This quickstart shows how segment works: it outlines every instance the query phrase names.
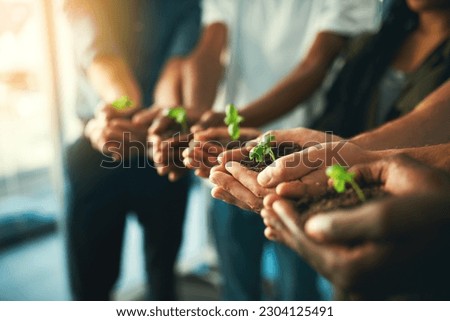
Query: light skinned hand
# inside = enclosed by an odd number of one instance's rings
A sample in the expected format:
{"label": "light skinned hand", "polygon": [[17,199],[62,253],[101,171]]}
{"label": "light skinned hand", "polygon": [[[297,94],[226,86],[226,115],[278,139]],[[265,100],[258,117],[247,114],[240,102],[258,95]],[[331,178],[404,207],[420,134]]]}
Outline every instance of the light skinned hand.
{"label": "light skinned hand", "polygon": [[123,111],[119,111],[110,105],[104,104],[97,113],[95,118],[88,122],[85,129],[85,136],[90,140],[93,147],[104,154],[112,156],[115,161],[119,160],[123,158],[129,158],[133,156],[137,153],[141,153],[145,154],[146,144],[146,127],[134,124],[131,120],[132,116],[140,110],[136,108]]}

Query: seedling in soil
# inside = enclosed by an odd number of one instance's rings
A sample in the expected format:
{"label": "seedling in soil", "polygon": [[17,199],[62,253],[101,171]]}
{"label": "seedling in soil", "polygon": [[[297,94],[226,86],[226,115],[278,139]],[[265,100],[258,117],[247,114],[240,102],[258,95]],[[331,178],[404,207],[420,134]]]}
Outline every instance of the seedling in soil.
{"label": "seedling in soil", "polygon": [[345,188],[347,183],[351,185],[358,197],[364,203],[366,199],[364,193],[354,179],[355,173],[349,173],[345,168],[340,165],[334,164],[336,165],[331,166],[326,169],[326,175],[332,179],[334,189],[339,193],[345,193]]}
{"label": "seedling in soil", "polygon": [[180,125],[183,133],[187,133],[188,129],[187,116],[185,108],[181,107],[175,107],[168,109],[167,113],[166,115]]}
{"label": "seedling in soil", "polygon": [[116,110],[125,110],[129,108],[133,105],[133,101],[128,98],[130,97],[126,96],[122,96],[113,102],[112,105]]}
{"label": "seedling in soil", "polygon": [[232,140],[235,140],[239,139],[240,135],[240,123],[245,119],[239,115],[238,111],[234,105],[235,104],[228,104],[226,108],[226,116],[224,120],[225,123],[228,127],[228,132]]}
{"label": "seedling in soil", "polygon": [[270,134],[266,134],[258,144],[258,145],[253,148],[250,152],[249,156],[250,160],[254,160],[259,163],[263,163],[265,160],[266,156],[269,156],[272,161],[275,161],[276,159],[275,155],[271,147],[271,142],[275,141],[275,136],[274,136]]}

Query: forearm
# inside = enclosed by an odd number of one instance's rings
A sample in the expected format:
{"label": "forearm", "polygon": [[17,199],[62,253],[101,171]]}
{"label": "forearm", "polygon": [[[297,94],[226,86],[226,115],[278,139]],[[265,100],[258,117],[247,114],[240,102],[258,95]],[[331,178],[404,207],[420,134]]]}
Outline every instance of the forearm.
{"label": "forearm", "polygon": [[318,34],[311,48],[306,56],[291,73],[284,78],[267,93],[255,101],[243,108],[240,113],[245,119],[244,126],[258,127],[276,119],[290,111],[302,102],[308,99],[321,85],[332,63],[343,47],[345,43],[345,38],[333,33],[322,32]]}
{"label": "forearm", "polygon": [[450,173],[450,158],[447,156],[450,155],[450,143],[446,143],[448,144],[443,144],[428,146],[413,148],[389,149],[385,150],[377,151],[376,152],[380,158],[384,158],[398,154],[402,154],[407,155],[415,159],[432,167],[437,168]]}
{"label": "forearm", "polygon": [[367,149],[374,150],[378,150],[394,148],[418,147],[427,145],[444,144],[450,141],[450,83],[449,81],[429,96],[413,111],[407,115],[386,124],[372,131],[354,137],[350,141]]}
{"label": "forearm", "polygon": [[99,56],[94,59],[88,68],[87,73],[92,85],[105,102],[110,103],[122,96],[126,95],[134,102],[135,106],[140,107],[142,103],[142,97],[140,88],[135,78],[125,60],[118,56],[108,55],[110,56]]}
{"label": "forearm", "polygon": [[219,23],[215,23],[206,27],[196,48],[190,56],[186,60],[183,67],[182,95],[184,104],[187,108],[194,108],[205,111],[211,108],[215,100],[218,87],[224,71],[224,66],[222,60],[223,54],[228,44],[228,33],[226,25]]}
{"label": "forearm", "polygon": [[155,88],[154,97],[154,104],[159,106],[170,107],[183,104],[182,96],[181,83],[182,78],[181,74],[181,70],[184,60],[185,59],[177,57],[175,58],[171,58],[166,64]]}

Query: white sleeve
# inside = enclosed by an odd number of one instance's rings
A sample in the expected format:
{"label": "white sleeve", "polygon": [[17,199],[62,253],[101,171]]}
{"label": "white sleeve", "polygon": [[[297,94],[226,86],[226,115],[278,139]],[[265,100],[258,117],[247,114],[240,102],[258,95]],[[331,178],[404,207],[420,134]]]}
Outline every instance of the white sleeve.
{"label": "white sleeve", "polygon": [[380,11],[380,1],[376,0],[324,0],[320,18],[318,21],[318,31],[332,31],[341,34],[351,36],[366,31],[373,31],[378,27],[380,19],[379,20]]}
{"label": "white sleeve", "polygon": [[238,1],[234,0],[202,0],[202,24],[205,25],[211,24],[217,22],[222,22],[231,27],[237,13],[238,7]]}

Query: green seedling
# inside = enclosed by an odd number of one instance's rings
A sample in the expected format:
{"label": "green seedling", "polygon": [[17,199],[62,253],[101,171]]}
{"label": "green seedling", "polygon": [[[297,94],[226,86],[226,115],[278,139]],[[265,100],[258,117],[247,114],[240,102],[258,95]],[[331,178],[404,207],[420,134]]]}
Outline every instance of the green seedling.
{"label": "green seedling", "polygon": [[228,132],[232,140],[236,140],[239,139],[240,135],[240,123],[245,119],[239,115],[238,111],[234,105],[235,104],[230,104],[226,106],[226,116],[224,120],[225,123],[228,127]]}
{"label": "green seedling", "polygon": [[185,108],[181,107],[175,107],[168,109],[168,110],[166,115],[180,125],[184,133],[188,132],[187,114]]}
{"label": "green seedling", "polygon": [[250,160],[255,160],[259,163],[263,163],[265,161],[265,157],[268,155],[271,159],[274,162],[276,158],[274,153],[271,147],[271,142],[275,141],[275,136],[274,136],[270,134],[265,134],[257,146],[254,147],[250,152],[249,156]]}
{"label": "green seedling", "polygon": [[130,97],[126,96],[122,96],[113,102],[112,105],[116,110],[125,110],[129,108],[133,105],[133,101],[128,98]]}
{"label": "green seedling", "polygon": [[334,164],[336,165],[331,166],[326,169],[326,175],[332,179],[334,189],[339,193],[345,192],[345,188],[347,183],[351,185],[358,197],[364,203],[366,199],[364,193],[354,179],[355,175],[354,173],[349,173],[345,168],[340,165]]}

